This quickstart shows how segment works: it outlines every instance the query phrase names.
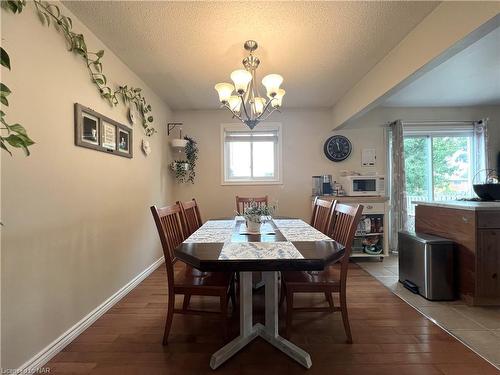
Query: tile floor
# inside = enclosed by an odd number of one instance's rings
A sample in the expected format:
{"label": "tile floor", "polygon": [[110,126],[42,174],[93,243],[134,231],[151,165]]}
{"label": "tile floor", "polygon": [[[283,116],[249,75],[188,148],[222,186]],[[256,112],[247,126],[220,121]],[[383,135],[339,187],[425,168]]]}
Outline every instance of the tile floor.
{"label": "tile floor", "polygon": [[435,322],[484,358],[493,364],[500,370],[500,307],[469,307],[463,301],[441,302],[430,301],[405,289],[398,281],[398,260],[397,255],[385,258],[383,262],[373,259],[356,259],[356,263],[381,282],[394,293],[424,315]]}

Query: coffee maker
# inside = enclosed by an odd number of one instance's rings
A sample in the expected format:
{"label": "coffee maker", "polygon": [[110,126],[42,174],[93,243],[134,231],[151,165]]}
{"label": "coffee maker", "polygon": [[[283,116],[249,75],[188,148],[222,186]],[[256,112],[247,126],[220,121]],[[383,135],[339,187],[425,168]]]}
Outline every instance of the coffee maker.
{"label": "coffee maker", "polygon": [[332,175],[323,175],[322,177],[323,181],[322,186],[322,195],[331,195],[333,191],[332,188]]}
{"label": "coffee maker", "polygon": [[315,196],[327,195],[331,195],[333,191],[332,188],[332,176],[330,175],[324,175],[320,176],[312,176],[312,195]]}

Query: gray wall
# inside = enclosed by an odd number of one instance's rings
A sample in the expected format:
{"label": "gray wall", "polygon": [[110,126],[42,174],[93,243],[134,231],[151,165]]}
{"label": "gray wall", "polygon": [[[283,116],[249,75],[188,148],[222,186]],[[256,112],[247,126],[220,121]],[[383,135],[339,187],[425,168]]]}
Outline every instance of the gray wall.
{"label": "gray wall", "polygon": [[2,152],[1,186],[2,200],[1,219],[5,225],[2,229],[2,368],[17,368],[49,344],[146,268],[163,255],[149,210],[150,204],[161,204],[171,200],[171,181],[167,171],[168,160],[164,129],[170,115],[168,107],[105,46],[68,11],[63,12],[73,18],[74,30],[84,33],[90,50],[106,49],[103,66],[112,87],[121,84],[137,85],[145,89],[144,94],[152,105],[159,133],[151,139],[153,154],[145,158],[140,149],[140,142],[144,137],[140,124],[134,127],[133,160],[74,146],[73,104],[77,101],[122,123],[127,123],[125,106],[121,104],[114,109],[102,99],[90,80],[84,63],[80,57],[67,51],[63,36],[54,29],[42,26],[30,2],[21,15],[14,15],[2,10],[2,45],[11,55],[12,71],[2,71],[2,79],[12,90],[7,111],[9,121],[22,123],[36,142],[29,158],[17,151],[13,158]]}

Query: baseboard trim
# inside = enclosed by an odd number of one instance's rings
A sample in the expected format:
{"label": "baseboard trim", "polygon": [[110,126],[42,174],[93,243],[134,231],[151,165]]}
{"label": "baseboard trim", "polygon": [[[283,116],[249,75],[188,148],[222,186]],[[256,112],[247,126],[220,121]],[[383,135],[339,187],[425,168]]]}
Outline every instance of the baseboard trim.
{"label": "baseboard trim", "polygon": [[161,257],[135,277],[115,293],[60,336],[21,366],[15,373],[26,374],[34,373],[43,366],[62,350],[85,330],[118,302],[141,282],[161,265],[164,261],[164,257]]}

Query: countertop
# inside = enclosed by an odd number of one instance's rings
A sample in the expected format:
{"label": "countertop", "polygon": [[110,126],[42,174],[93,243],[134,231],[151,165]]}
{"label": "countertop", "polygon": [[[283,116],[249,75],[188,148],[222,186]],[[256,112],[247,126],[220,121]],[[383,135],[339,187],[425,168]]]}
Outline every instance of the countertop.
{"label": "countertop", "polygon": [[[385,202],[389,200],[389,198],[384,196],[338,196],[328,195],[324,195],[322,196],[318,196],[318,198],[328,200],[337,200],[338,202],[353,203],[363,202],[370,203],[381,203]],[[314,196],[311,198],[313,199],[316,197]]]}
{"label": "countertop", "polygon": [[412,201],[413,204],[429,206],[448,208],[457,209],[461,209],[473,211],[493,211],[497,210],[500,211],[500,201],[483,202],[479,201]]}

